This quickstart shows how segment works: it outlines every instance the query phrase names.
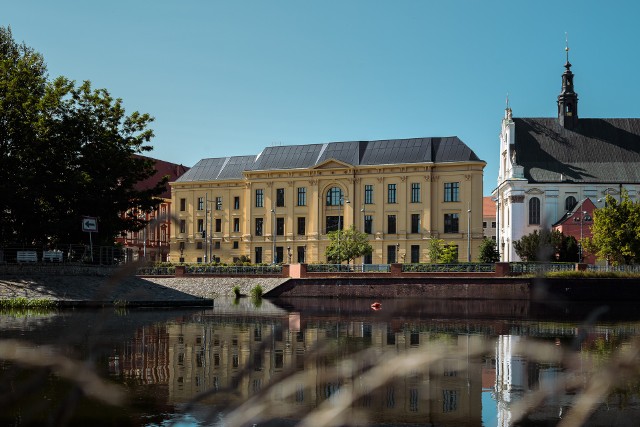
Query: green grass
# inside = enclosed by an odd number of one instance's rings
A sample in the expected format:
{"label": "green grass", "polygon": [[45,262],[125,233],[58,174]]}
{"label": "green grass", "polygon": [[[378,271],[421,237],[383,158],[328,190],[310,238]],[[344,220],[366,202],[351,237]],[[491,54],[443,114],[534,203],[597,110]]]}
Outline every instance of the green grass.
{"label": "green grass", "polygon": [[32,298],[19,297],[15,298],[5,299],[0,299],[0,309],[33,309],[52,310],[57,308],[57,301],[41,298]]}
{"label": "green grass", "polygon": [[241,294],[240,287],[236,285],[236,286],[233,287],[232,291],[236,299],[241,297]]}
{"label": "green grass", "polygon": [[262,286],[260,285],[256,285],[255,287],[251,289],[251,297],[254,299],[258,299],[262,298],[264,292]]}

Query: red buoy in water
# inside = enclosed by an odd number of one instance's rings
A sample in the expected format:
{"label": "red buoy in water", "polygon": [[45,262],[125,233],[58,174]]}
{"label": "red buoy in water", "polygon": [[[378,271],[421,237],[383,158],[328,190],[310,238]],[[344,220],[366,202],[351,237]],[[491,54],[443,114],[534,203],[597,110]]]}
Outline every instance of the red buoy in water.
{"label": "red buoy in water", "polygon": [[380,310],[381,308],[381,303],[379,302],[375,302],[371,304],[371,308],[374,310]]}

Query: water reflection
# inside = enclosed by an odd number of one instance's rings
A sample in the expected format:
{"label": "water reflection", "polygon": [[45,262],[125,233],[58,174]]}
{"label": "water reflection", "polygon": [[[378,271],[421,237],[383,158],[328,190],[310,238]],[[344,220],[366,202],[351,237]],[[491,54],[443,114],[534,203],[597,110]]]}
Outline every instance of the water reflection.
{"label": "water reflection", "polygon": [[[510,426],[523,410],[526,414],[519,425],[556,425],[570,414],[585,388],[598,388],[588,382],[592,375],[619,368],[620,357],[635,370],[639,321],[631,321],[626,311],[622,320],[584,324],[578,318],[584,309],[565,308],[536,317],[543,311],[522,302],[493,304],[465,301],[383,301],[383,311],[372,311],[367,301],[320,300],[316,299],[265,301],[258,307],[244,299],[238,305],[232,300],[217,300],[213,309],[181,312],[149,311],[64,313],[34,322],[0,316],[3,338],[18,335],[37,344],[52,343],[52,331],[63,331],[64,345],[81,359],[93,360],[98,370],[111,380],[126,385],[131,397],[120,420],[135,425],[158,425],[179,420],[186,425],[293,425],[312,417],[310,424],[367,425]],[[638,413],[638,376],[629,375],[600,398],[598,407],[584,425],[635,425]],[[89,346],[77,336],[78,325],[85,325],[100,314],[100,336]],[[3,377],[12,376],[13,365],[3,364]],[[23,413],[27,405],[39,406],[22,400],[18,405]]]}

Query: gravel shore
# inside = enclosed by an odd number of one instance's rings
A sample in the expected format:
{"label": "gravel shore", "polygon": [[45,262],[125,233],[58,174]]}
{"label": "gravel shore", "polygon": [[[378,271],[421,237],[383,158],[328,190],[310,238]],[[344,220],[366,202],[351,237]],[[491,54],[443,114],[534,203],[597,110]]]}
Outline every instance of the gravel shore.
{"label": "gravel shore", "polygon": [[255,286],[260,285],[265,293],[285,282],[288,278],[222,278],[214,277],[162,278],[83,276],[32,276],[28,277],[8,276],[0,276],[0,299],[9,299],[18,297],[51,299],[57,301],[103,302],[107,303],[117,301],[130,303],[143,302],[165,302],[194,301],[223,296],[233,296],[233,287],[238,286],[243,294],[248,295]]}

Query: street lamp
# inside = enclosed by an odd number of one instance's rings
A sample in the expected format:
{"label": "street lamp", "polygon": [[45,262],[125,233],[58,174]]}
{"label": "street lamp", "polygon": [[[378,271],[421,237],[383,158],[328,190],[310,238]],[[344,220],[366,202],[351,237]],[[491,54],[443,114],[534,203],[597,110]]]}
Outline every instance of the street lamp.
{"label": "street lamp", "polygon": [[345,203],[349,204],[351,202],[347,199],[343,199],[345,198],[341,195],[339,199],[339,205],[338,226],[338,241],[337,245],[338,251],[338,263],[341,264],[342,262],[342,257],[340,251],[340,242],[342,227],[342,220],[341,222],[342,214],[342,207],[343,203]]}
{"label": "street lamp", "polygon": [[467,222],[467,262],[471,263],[471,253],[470,240],[471,242],[470,233],[470,227],[471,209],[468,209]]}

